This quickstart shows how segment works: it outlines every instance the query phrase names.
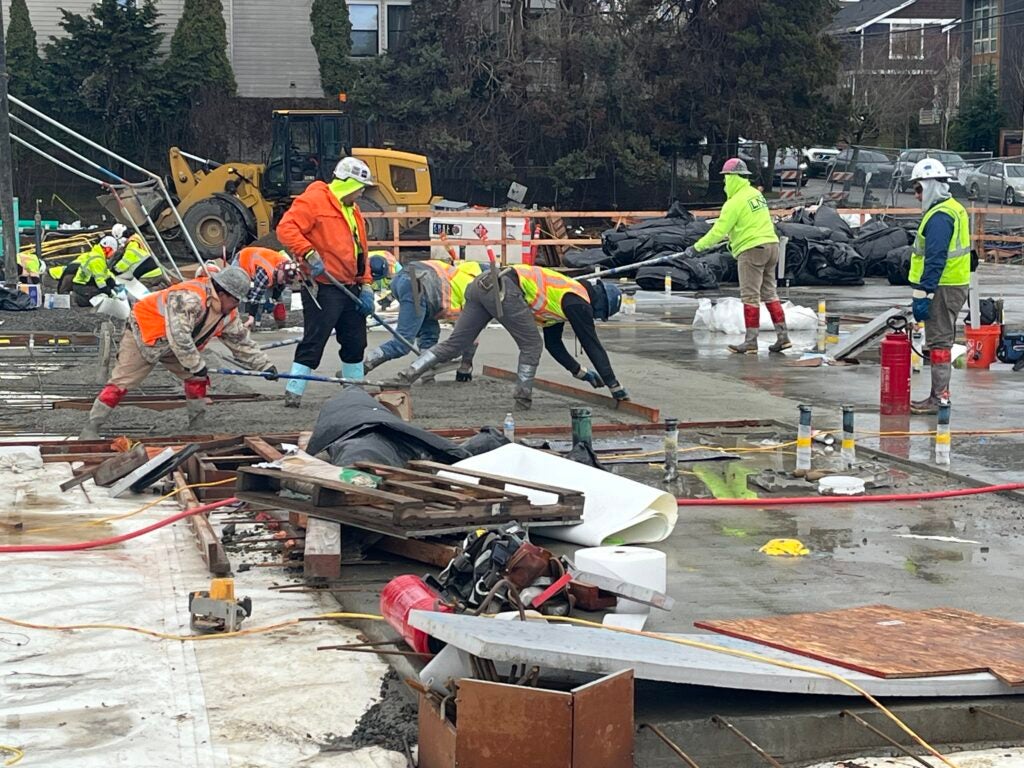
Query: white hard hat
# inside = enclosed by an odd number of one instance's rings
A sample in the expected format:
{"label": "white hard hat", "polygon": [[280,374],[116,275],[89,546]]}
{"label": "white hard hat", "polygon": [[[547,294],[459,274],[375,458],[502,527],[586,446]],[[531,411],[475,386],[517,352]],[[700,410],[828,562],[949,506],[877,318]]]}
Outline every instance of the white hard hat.
{"label": "white hard hat", "polygon": [[118,242],[113,236],[104,236],[99,242],[100,247],[105,250],[116,251],[118,247]]}
{"label": "white hard hat", "polygon": [[931,179],[944,181],[948,180],[949,175],[943,164],[936,159],[926,158],[915,164],[911,174],[910,181],[912,182]]}
{"label": "white hard hat", "polygon": [[374,186],[375,184],[370,168],[365,162],[354,157],[346,157],[339,160],[335,168],[334,173],[335,178],[342,180],[353,179],[361,183],[366,186]]}
{"label": "white hard hat", "polygon": [[119,240],[123,238],[128,228],[123,224],[119,223],[115,223],[111,228],[111,235],[115,238]]}

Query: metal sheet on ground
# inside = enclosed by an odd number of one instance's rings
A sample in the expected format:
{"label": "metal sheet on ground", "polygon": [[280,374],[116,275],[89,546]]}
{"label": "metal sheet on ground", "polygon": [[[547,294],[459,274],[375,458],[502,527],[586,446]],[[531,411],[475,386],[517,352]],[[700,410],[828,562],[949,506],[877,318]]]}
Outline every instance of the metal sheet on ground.
{"label": "metal sheet on ground", "polygon": [[[807,672],[782,668],[766,663],[646,637],[593,628],[530,622],[496,622],[487,618],[412,611],[409,624],[470,653],[499,662],[530,663],[552,668],[602,674],[633,668],[636,678],[732,689],[790,693],[856,696],[856,692],[836,680]],[[987,673],[904,679],[884,679],[727,636],[689,634],[676,637],[831,672],[853,682],[875,696],[904,697],[926,696],[939,697],[994,696],[1023,693],[1021,688],[1011,688]]]}
{"label": "metal sheet on ground", "polygon": [[610,677],[590,683],[573,690],[573,768],[586,768],[590,766],[600,766],[604,768],[632,768],[634,736],[633,730],[633,674],[631,669]]}
{"label": "metal sheet on ground", "polygon": [[[656,463],[664,461],[664,437],[657,435],[640,435],[632,438],[594,438],[592,446],[599,460],[605,463]],[[732,460],[741,458],[737,455],[703,448],[697,444],[680,442],[677,458],[679,463],[713,460]],[[546,445],[550,450],[564,454],[569,452],[573,445],[571,440],[548,440]]]}
{"label": "metal sheet on ground", "polygon": [[886,678],[937,676],[989,671],[1010,686],[1024,686],[1024,628],[1021,624],[950,608],[908,611],[882,605],[874,605],[828,612],[796,614],[758,619],[695,622],[697,627],[760,643],[851,669]]}

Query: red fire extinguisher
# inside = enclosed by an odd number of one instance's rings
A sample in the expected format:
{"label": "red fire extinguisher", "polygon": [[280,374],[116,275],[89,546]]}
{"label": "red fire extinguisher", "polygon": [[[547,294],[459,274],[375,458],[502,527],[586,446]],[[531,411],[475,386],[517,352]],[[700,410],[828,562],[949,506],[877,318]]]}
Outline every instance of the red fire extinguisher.
{"label": "red fire extinguisher", "polygon": [[895,318],[888,324],[891,332],[886,335],[881,343],[880,412],[883,415],[901,415],[910,413],[911,391],[911,344],[908,327],[905,318]]}

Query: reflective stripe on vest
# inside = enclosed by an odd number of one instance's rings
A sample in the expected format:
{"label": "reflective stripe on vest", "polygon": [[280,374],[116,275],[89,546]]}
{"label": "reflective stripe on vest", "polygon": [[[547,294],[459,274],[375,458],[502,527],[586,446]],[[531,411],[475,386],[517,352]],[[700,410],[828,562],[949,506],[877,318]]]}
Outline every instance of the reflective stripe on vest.
{"label": "reflective stripe on vest", "polygon": [[565,295],[572,293],[589,303],[589,295],[580,283],[557,272],[546,268],[523,265],[516,265],[512,267],[519,277],[520,285],[525,299],[538,323],[545,326],[565,322],[566,318],[561,305]]}
{"label": "reflective stripe on vest", "polygon": [[[199,296],[205,307],[208,296],[206,280],[190,280],[145,296],[134,305],[133,314],[143,342],[150,347],[167,336],[166,319],[167,299],[172,291],[190,291]],[[219,319],[212,333],[207,334],[206,341],[210,338],[220,336],[224,325],[237,317],[237,309]],[[194,339],[203,328],[194,328],[192,334]],[[205,346],[205,342],[197,348],[201,349]]]}
{"label": "reflective stripe on vest", "polygon": [[34,252],[28,251],[18,252],[17,259],[17,263],[27,275],[33,276],[37,276],[42,272],[43,266],[43,262],[38,258]]}
{"label": "reflective stripe on vest", "polygon": [[465,304],[465,293],[470,283],[483,272],[480,262],[470,261],[463,261],[448,269],[451,298],[450,313],[455,314],[460,313]]}
{"label": "reflective stripe on vest", "polygon": [[289,257],[279,252],[271,249],[256,247],[248,247],[239,252],[238,261],[239,266],[247,273],[251,280],[255,280],[257,268],[262,268],[267,275],[268,283],[272,282],[274,273],[279,265],[291,261]]}
{"label": "reflective stripe on vest", "polygon": [[106,261],[106,257],[102,249],[96,245],[92,250],[80,257],[74,261],[80,265],[73,279],[73,283],[80,285],[86,285],[93,283],[100,285],[105,285],[108,277],[112,276]]}
{"label": "reflective stripe on vest", "polygon": [[970,281],[970,257],[971,247],[969,218],[966,209],[953,198],[948,198],[933,206],[925,213],[917,232],[912,250],[908,279],[910,283],[918,284],[924,272],[925,260],[925,241],[924,230],[931,217],[940,212],[947,214],[953,219],[954,227],[948,250],[948,257],[938,285],[968,285]]}
{"label": "reflective stripe on vest", "polygon": [[135,235],[127,241],[121,258],[113,267],[114,272],[120,275],[129,274],[137,278],[156,278],[164,273],[159,265],[143,274],[135,274],[135,270],[139,264],[152,257],[148,247],[140,243]]}
{"label": "reflective stripe on vest", "polygon": [[438,314],[446,316],[452,314],[452,288],[450,280],[449,267],[445,262],[434,260],[426,260],[416,263],[428,267],[436,273],[440,279],[440,292],[441,306]]}

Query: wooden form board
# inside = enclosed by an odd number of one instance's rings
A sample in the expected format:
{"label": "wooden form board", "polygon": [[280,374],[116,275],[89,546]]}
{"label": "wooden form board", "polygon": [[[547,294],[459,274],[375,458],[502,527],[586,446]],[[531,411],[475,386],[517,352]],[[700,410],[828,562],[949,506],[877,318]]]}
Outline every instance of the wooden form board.
{"label": "wooden form board", "polygon": [[1024,625],[950,608],[908,611],[881,604],[828,612],[798,614],[767,618],[695,622],[697,627],[751,641],[883,678],[929,677],[987,671],[1012,687],[1024,685]]}

